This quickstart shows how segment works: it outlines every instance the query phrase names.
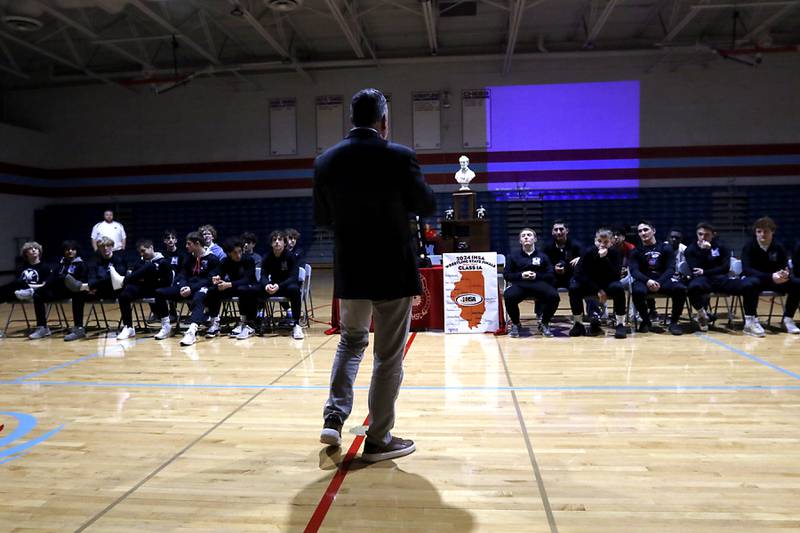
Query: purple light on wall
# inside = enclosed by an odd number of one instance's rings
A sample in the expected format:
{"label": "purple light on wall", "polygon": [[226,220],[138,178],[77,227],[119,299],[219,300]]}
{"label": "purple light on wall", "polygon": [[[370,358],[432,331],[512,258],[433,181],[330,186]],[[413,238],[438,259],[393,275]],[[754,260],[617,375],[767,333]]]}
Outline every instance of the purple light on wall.
{"label": "purple light on wall", "polygon": [[[490,122],[492,145],[489,151],[487,167],[490,173],[508,169],[508,163],[493,163],[491,152],[594,149],[639,147],[639,81],[613,82],[491,87],[491,115]],[[612,160],[580,161],[548,161],[545,166],[551,171],[538,185],[535,173],[525,172],[517,182],[489,183],[489,190],[554,188],[552,171],[565,170],[608,168],[630,169],[639,167],[639,159],[626,159],[615,166]],[[584,188],[620,186],[619,182],[611,185],[613,178],[594,180],[572,181],[566,188]],[[528,162],[531,169],[544,165],[536,162],[536,154],[527,154],[527,161],[519,161],[523,165]],[[627,180],[626,186],[638,187],[638,180],[630,180],[629,172],[616,178]]]}

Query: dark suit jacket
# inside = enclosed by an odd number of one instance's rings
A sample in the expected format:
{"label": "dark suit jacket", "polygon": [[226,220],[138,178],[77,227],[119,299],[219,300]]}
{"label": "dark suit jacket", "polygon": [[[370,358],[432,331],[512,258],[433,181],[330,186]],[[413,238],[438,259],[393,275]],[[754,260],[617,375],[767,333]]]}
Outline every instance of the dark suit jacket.
{"label": "dark suit jacket", "polygon": [[317,226],[332,227],[334,234],[334,296],[346,299],[388,300],[420,294],[420,288],[415,252],[409,220],[412,214],[427,216],[433,214],[435,207],[434,194],[423,178],[414,152],[409,148],[384,141],[373,129],[355,128],[342,141],[319,156],[315,162],[314,189],[314,215]]}

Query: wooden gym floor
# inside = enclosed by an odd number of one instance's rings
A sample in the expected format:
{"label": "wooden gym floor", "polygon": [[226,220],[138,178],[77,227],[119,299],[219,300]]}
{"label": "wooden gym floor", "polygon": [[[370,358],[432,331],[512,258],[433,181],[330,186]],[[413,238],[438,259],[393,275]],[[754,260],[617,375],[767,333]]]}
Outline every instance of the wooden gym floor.
{"label": "wooden gym floor", "polygon": [[[330,368],[338,336],[324,336],[325,324],[314,323],[302,342],[284,335],[259,337],[239,342],[225,338],[199,341],[195,347],[181,348],[176,337],[160,343],[145,335],[124,343],[95,333],[87,340],[64,344],[60,335],[34,343],[15,335],[0,342],[0,531],[313,531],[684,532],[800,530],[800,338],[772,333],[762,340],[724,332],[678,336],[647,334],[627,338],[527,338],[419,333],[410,337],[395,434],[416,440],[418,452],[401,459],[366,466],[356,458],[362,436],[371,363],[368,355],[358,379],[354,412],[346,424],[342,449],[328,449],[317,443]],[[315,272],[317,319],[326,321],[331,291],[330,272]],[[11,306],[0,306],[2,324]]]}

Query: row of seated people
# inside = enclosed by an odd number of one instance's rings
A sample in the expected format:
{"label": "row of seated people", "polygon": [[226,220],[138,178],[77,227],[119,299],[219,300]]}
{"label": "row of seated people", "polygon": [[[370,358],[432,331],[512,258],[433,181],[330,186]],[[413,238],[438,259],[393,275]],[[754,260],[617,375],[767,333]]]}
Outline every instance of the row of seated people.
{"label": "row of seated people", "polygon": [[[259,300],[271,297],[282,297],[290,300],[292,337],[300,340],[305,336],[298,322],[301,312],[301,295],[299,271],[302,256],[299,249],[289,250],[285,231],[273,231],[270,235],[271,250],[261,258],[239,238],[230,238],[221,248],[198,232],[190,232],[185,238],[185,254],[178,249],[175,231],[166,231],[164,237],[164,251],[156,252],[152,240],[141,239],[135,244],[140,260],[129,270],[121,251],[114,251],[115,242],[104,236],[97,243],[97,254],[93,261],[85,262],[78,255],[76,241],[65,241],[62,246],[62,258],[52,269],[41,261],[42,247],[34,242],[24,244],[21,251],[26,263],[15,281],[0,287],[0,302],[19,300],[33,302],[36,318],[36,329],[28,336],[35,341],[52,335],[47,323],[46,303],[71,299],[74,326],[64,337],[65,341],[77,340],[86,336],[83,323],[84,305],[87,301],[116,299],[119,304],[122,327],[116,339],[123,340],[135,336],[132,305],[137,299],[152,299],[151,311],[160,320],[161,326],[155,338],[162,341],[172,334],[176,303],[182,301],[188,304],[190,311],[189,326],[180,343],[186,346],[195,344],[199,327],[209,317],[210,323],[205,336],[214,337],[220,333],[220,312],[223,300],[237,297],[241,320],[232,333],[238,339],[246,339],[254,334]],[[214,253],[212,245],[220,250],[222,257]]]}
{"label": "row of seated people", "polygon": [[509,318],[509,336],[519,338],[521,330],[519,304],[526,299],[535,299],[540,331],[544,336],[554,336],[549,325],[560,303],[558,288],[568,289],[573,323],[568,335],[581,336],[588,334],[584,323],[584,300],[588,301],[587,314],[592,335],[602,334],[601,308],[609,299],[612,303],[615,338],[626,338],[628,329],[625,323],[627,315],[626,290],[630,291],[634,306],[641,318],[636,331],[642,333],[663,331],[652,320],[648,305],[653,295],[662,295],[672,299],[668,331],[676,336],[683,333],[680,321],[687,298],[694,312],[691,317],[693,329],[707,332],[710,318],[709,297],[714,293],[740,297],[745,315],[744,334],[760,337],[766,336],[757,314],[760,293],[768,291],[786,296],[781,326],[787,333],[800,334],[793,318],[800,302],[800,267],[794,271],[791,265],[800,265],[800,245],[790,254],[774,237],[777,227],[770,217],[763,217],[754,222],[752,239],[741,250],[741,276],[731,272],[731,250],[721,242],[711,224],[702,221],[696,225],[696,237],[688,246],[671,236],[670,242],[658,242],[654,224],[643,220],[637,224],[639,246],[626,242],[623,230],[597,229],[592,247],[582,250],[567,238],[568,228],[562,220],[553,225],[553,243],[541,250],[536,248],[537,237],[533,230],[526,228],[519,233],[520,249],[510,254],[506,261],[504,276],[509,285],[504,292],[504,300]]}

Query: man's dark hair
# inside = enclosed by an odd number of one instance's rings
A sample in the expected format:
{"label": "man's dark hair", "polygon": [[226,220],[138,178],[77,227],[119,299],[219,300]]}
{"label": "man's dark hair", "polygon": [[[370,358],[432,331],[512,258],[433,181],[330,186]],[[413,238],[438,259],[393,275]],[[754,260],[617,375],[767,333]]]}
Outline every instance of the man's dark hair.
{"label": "man's dark hair", "polygon": [[655,227],[650,221],[643,219],[642,219],[637,222],[637,227],[640,225],[645,225],[651,228],[652,229],[656,228]]}
{"label": "man's dark hair", "polygon": [[204,239],[201,233],[196,231],[191,231],[193,232],[189,232],[186,236],[186,240],[189,241],[193,242],[197,244],[203,244],[204,246],[205,242]]}
{"label": "man's dark hair", "polygon": [[177,238],[178,235],[176,230],[171,228],[163,231],[162,236],[162,240],[164,240],[171,236],[173,236]]}
{"label": "man's dark hair", "polygon": [[715,233],[715,229],[714,228],[711,224],[707,222],[702,221],[697,224],[696,229],[697,230],[702,229],[707,230],[713,233]]}
{"label": "man's dark hair", "polygon": [[296,240],[300,239],[301,235],[299,231],[293,228],[288,228],[284,230],[284,231],[287,238],[292,238]]}
{"label": "man's dark hair", "polygon": [[150,248],[154,246],[153,241],[149,239],[144,238],[137,240],[136,247],[137,251],[140,247]]}
{"label": "man's dark hair", "polygon": [[257,244],[258,243],[258,239],[255,233],[249,232],[243,232],[240,237],[241,241],[245,242],[251,242],[255,244]]}
{"label": "man's dark hair", "polygon": [[767,216],[765,216],[756,220],[753,226],[754,230],[757,229],[766,229],[774,233],[777,229],[777,225],[774,220]]}
{"label": "man's dark hair", "polygon": [[275,230],[270,233],[269,238],[269,240],[270,246],[275,239],[280,239],[284,241],[285,244],[286,240],[286,234],[281,230]]}
{"label": "man's dark hair", "polygon": [[569,224],[563,219],[557,219],[555,220],[554,220],[551,226],[551,228],[554,226],[558,225],[562,225],[566,228],[569,229]]}
{"label": "man's dark hair", "polygon": [[350,109],[350,116],[352,125],[356,127],[370,127],[379,121],[387,113],[387,105],[385,97],[378,89],[368,88],[358,92],[352,97]]}
{"label": "man's dark hair", "polygon": [[66,251],[68,249],[73,249],[77,251],[78,249],[78,243],[74,240],[64,240],[61,247],[62,252]]}
{"label": "man's dark hair", "polygon": [[673,227],[669,230],[668,234],[670,234],[674,232],[680,234],[682,237],[683,233],[679,228]]}
{"label": "man's dark hair", "polygon": [[227,254],[231,253],[236,247],[243,248],[243,244],[241,239],[234,237],[232,237],[225,240],[222,246],[223,250]]}

